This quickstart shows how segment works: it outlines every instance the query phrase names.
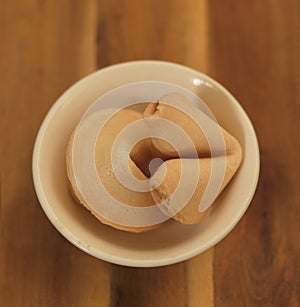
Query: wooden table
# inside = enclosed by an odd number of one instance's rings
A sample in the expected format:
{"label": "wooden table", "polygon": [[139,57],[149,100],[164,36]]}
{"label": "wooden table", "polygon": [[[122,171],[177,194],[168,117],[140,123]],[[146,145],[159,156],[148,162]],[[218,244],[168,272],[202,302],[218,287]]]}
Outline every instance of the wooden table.
{"label": "wooden table", "polygon": [[[300,193],[298,187],[300,180],[300,144],[299,139],[300,123],[300,6],[298,0],[272,1],[198,0],[129,0],[64,0],[60,1],[44,0],[11,1],[0,0],[0,129],[1,136],[0,159],[0,306],[152,306],[300,306]],[[74,82],[99,68],[115,63],[138,59],[158,59],[181,63],[206,73],[222,83],[238,98],[255,125],[261,148],[261,174],[257,191],[252,203],[245,216],[231,234],[214,248],[188,261],[167,267],[144,269],[121,267],[98,260],[80,251],[61,236],[49,222],[38,203],[32,183],[31,162],[33,144],[40,124],[56,98]]]}

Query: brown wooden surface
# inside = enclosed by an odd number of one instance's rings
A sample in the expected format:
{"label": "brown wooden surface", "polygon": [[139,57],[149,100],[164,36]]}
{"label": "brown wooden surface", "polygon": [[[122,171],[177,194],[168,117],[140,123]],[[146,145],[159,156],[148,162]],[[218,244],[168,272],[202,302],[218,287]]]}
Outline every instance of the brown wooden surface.
{"label": "brown wooden surface", "polygon": [[[13,1],[0,0],[0,173],[0,306],[245,306],[300,306],[300,246],[299,242],[300,194],[298,187],[300,180],[300,143],[298,139],[300,127],[300,6],[299,0],[274,1],[196,0],[138,1],[113,0]],[[207,73],[222,83],[237,97],[252,119],[260,141],[262,166],[258,190],[246,215],[230,235],[214,248],[186,262],[166,267],[150,269],[127,268],[109,264],[84,254],[65,240],[48,221],[39,205],[33,188],[31,172],[31,159],[33,143],[40,124],[55,99],[72,83],[98,68],[119,62],[137,59],[157,59],[178,62]]]}

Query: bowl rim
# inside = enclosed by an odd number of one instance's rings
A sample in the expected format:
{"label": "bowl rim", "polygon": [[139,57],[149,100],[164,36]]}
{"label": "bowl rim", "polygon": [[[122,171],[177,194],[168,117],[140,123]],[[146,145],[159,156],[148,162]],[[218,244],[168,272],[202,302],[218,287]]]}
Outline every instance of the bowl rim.
{"label": "bowl rim", "polygon": [[[96,71],[77,81],[64,92],[61,96],[57,98],[45,117],[38,131],[33,149],[32,164],[32,171],[34,187],[40,204],[47,217],[56,229],[69,241],[81,250],[99,259],[115,264],[133,267],[155,267],[169,265],[183,261],[193,257],[209,249],[217,244],[226,237],[237,224],[245,213],[248,208],[255,193],[258,181],[260,168],[260,161],[259,146],[254,127],[245,111],[234,96],[221,84],[207,75],[198,71],[183,65],[171,62],[152,60],[141,60],[139,61],[132,61],[119,63],[105,67]],[[63,102],[65,97],[75,90],[78,86],[95,78],[106,71],[119,69],[135,65],[155,65],[169,67],[176,67],[181,70],[190,71],[191,74],[197,75],[204,79],[221,91],[234,103],[247,126],[251,135],[254,148],[252,148],[255,155],[254,175],[251,188],[249,188],[248,197],[243,203],[243,207],[227,227],[221,232],[217,234],[209,241],[197,248],[185,252],[175,257],[158,259],[131,259],[106,253],[87,245],[78,238],[73,232],[63,225],[49,204],[46,196],[41,186],[40,181],[38,162],[40,150],[45,132],[50,121],[57,110]]]}

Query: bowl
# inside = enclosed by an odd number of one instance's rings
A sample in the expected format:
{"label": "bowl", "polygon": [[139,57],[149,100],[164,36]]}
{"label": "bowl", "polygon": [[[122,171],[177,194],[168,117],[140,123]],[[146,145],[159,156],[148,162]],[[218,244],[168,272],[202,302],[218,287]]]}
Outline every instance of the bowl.
{"label": "bowl", "polygon": [[[207,250],[219,242],[232,230],[242,217],[247,209],[253,197],[257,184],[259,173],[259,151],[257,139],[252,124],[244,110],[233,96],[221,85],[206,75],[187,67],[172,63],[157,61],[135,61],[115,65],[102,69],[77,82],[56,101],[44,120],[38,133],[34,147],[32,168],[35,189],[42,208],[49,219],[59,232],[72,243],[85,252],[98,258],[116,264],[137,267],[153,267],[167,265],[186,260]],[[166,222],[163,226],[151,231],[139,234],[123,232],[102,224],[87,211],[76,203],[69,193],[68,181],[66,176],[65,157],[66,146],[72,131],[88,108],[110,92],[127,85],[134,89],[133,83],[150,83],[155,84],[163,84],[175,88],[181,88],[183,92],[190,92],[202,99],[213,113],[219,124],[239,140],[243,150],[243,160],[238,171],[229,184],[214,203],[207,217],[200,223],[196,225],[183,225],[172,220]],[[140,100],[143,101],[143,92],[139,92]]]}

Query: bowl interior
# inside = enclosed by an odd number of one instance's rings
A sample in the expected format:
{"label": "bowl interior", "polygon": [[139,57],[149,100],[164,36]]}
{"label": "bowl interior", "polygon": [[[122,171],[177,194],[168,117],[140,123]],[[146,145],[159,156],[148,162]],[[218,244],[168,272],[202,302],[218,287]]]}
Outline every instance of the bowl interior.
{"label": "bowl interior", "polygon": [[[169,63],[152,61],[141,61],[115,65],[101,70],[78,82],[59,98],[46,117],[38,135],[35,146],[33,160],[33,168],[34,182],[38,197],[45,212],[55,227],[70,241],[78,247],[90,254],[104,260],[119,264],[133,266],[157,266],[169,264],[184,260],[204,251],[219,242],[238,222],[247,208],[253,196],[257,182],[259,169],[259,157],[256,136],[250,121],[244,111],[233,97],[220,85],[208,77],[194,70],[178,65]],[[146,233],[135,234],[119,231],[104,225],[97,221],[87,210],[75,203],[69,193],[65,167],[65,151],[69,136],[83,114],[96,99],[114,88],[130,83],[141,81],[158,81],[171,83],[187,89],[201,98],[209,107],[220,124],[239,140],[243,149],[243,160],[239,170],[233,179],[214,204],[204,221],[197,225],[186,226],[174,221],[169,221],[162,227]]]}

